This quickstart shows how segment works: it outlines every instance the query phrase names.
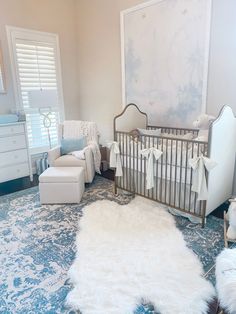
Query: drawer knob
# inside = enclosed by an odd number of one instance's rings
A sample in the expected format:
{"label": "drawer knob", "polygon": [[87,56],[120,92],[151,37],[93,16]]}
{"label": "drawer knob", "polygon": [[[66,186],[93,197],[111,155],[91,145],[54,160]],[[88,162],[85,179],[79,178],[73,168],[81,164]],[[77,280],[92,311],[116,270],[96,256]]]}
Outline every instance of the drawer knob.
{"label": "drawer knob", "polygon": [[17,159],[18,159],[18,155],[14,155],[14,158]]}
{"label": "drawer knob", "polygon": [[13,144],[16,144],[16,140],[13,140]]}
{"label": "drawer knob", "polygon": [[17,169],[17,173],[21,172],[20,171],[20,169]]}

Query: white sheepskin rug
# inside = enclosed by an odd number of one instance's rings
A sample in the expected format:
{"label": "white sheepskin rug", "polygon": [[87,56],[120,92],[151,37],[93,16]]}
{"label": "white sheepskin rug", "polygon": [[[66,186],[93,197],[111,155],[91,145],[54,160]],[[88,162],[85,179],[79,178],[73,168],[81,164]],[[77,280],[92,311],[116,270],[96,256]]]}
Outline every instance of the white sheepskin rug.
{"label": "white sheepskin rug", "polygon": [[152,303],[157,311],[163,314],[207,314],[207,302],[210,302],[214,295],[214,287],[202,277],[202,266],[194,253],[188,249],[181,233],[176,227],[172,216],[158,204],[137,196],[136,198],[127,205],[120,205],[114,202],[104,200],[93,203],[84,209],[84,214],[79,225],[80,230],[77,236],[77,256],[69,272],[69,276],[74,286],[73,290],[68,294],[67,303],[75,309],[79,309],[84,314],[132,314],[142,300]]}
{"label": "white sheepskin rug", "polygon": [[219,255],[216,260],[216,286],[218,294],[218,298],[222,307],[228,312],[226,313],[231,313],[236,314],[236,248],[232,249],[224,249]]}

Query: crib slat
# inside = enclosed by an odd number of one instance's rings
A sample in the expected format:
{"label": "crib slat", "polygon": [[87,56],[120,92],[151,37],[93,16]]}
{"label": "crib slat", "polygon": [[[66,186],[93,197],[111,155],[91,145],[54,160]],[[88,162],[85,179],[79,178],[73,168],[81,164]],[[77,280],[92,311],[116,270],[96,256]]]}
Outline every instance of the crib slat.
{"label": "crib slat", "polygon": [[[163,201],[162,199],[162,195],[163,179],[163,155],[162,153],[161,160],[161,173],[160,188],[160,199],[161,203]],[[163,137],[161,140],[161,150],[163,153]]]}
{"label": "crib slat", "polygon": [[130,154],[129,155],[129,190],[130,192],[132,188],[131,185],[131,179],[132,173],[131,162],[132,154],[131,145],[130,138],[131,137],[127,136],[129,147]]}
{"label": "crib slat", "polygon": [[[140,159],[141,163],[141,167],[140,172],[141,172],[140,183],[140,190],[143,195],[143,189],[142,191],[143,183],[143,157],[141,154]],[[141,141],[143,144],[143,138],[141,135]]]}
{"label": "crib slat", "polygon": [[[144,156],[144,196],[146,196],[146,161]],[[145,140],[144,145],[145,150],[146,148],[146,138],[144,135],[144,142]]]}
{"label": "crib slat", "polygon": [[179,187],[179,206],[181,209],[181,199],[182,183],[182,167],[183,163],[182,165],[183,155],[183,141],[181,141],[181,152],[180,157],[181,155],[180,166],[180,172]]}
{"label": "crib slat", "polygon": [[166,155],[165,170],[165,204],[167,201],[167,180],[168,172],[167,174],[168,168],[168,139],[166,139],[166,147],[165,151]]}
{"label": "crib slat", "polygon": [[130,158],[132,159],[132,166],[133,170],[132,173],[131,188],[133,193],[135,193],[135,180],[134,182],[135,175],[135,171],[134,173],[135,169],[134,165],[135,157],[135,153],[134,140],[132,140],[132,152],[134,153],[132,153]]}
{"label": "crib slat", "polygon": [[[190,174],[190,185],[189,200],[189,209],[191,209],[191,199],[192,193],[191,189],[192,185],[193,169],[191,167]],[[194,154],[194,144],[192,141],[192,147],[191,158],[193,158]],[[194,208],[193,209],[194,211]]]}
{"label": "crib slat", "polygon": [[[188,150],[189,146],[187,141],[185,144],[186,146],[185,150],[186,148],[185,164],[185,175],[184,190],[184,202],[183,207],[186,211],[187,209],[185,208],[186,206],[186,192],[187,182],[188,166]],[[188,210],[189,211],[190,211],[190,207]]]}
{"label": "crib slat", "polygon": [[170,172],[169,187],[169,203],[171,206],[171,199],[172,183],[172,162],[173,146],[173,141],[171,138],[171,149],[170,164]]}
{"label": "crib slat", "polygon": [[[197,207],[197,194],[195,191],[194,200],[194,213],[196,213]],[[200,145],[201,144],[197,143],[197,156],[199,156],[200,152]],[[201,209],[200,210],[201,212]]]}
{"label": "crib slat", "polygon": [[139,165],[138,167],[139,159],[139,154],[138,156],[139,148],[139,143],[137,138],[136,149],[136,184],[135,182],[136,187],[136,191],[137,193],[139,192],[138,187],[139,187],[138,183],[139,179],[138,181],[139,171]]}
{"label": "crib slat", "polygon": [[178,156],[177,152],[178,150],[178,142],[179,144],[178,140],[175,140],[175,174],[174,189],[174,206],[176,206],[176,196],[177,180],[177,172]]}
{"label": "crib slat", "polygon": [[[120,134],[122,141],[122,149],[123,157],[122,155],[123,161],[123,171],[124,169],[124,165],[125,161],[124,159],[125,151],[125,147],[124,149],[125,145],[125,135],[121,133]],[[124,189],[125,187],[125,174],[123,172],[122,185]]]}
{"label": "crib slat", "polygon": [[[159,160],[157,160],[156,163],[156,195],[155,199],[158,200],[158,196],[159,180]],[[159,149],[160,139],[161,138],[157,137],[157,144],[156,142],[157,146],[157,149]]]}
{"label": "crib slat", "polygon": [[128,191],[128,154],[129,156],[128,145],[127,134],[125,134],[126,149],[126,155],[125,153],[126,157],[126,188]]}
{"label": "crib slat", "polygon": [[[150,145],[150,143],[151,139],[149,135],[148,138],[148,148],[152,147]],[[147,190],[148,198],[150,198],[150,189]],[[146,162],[147,164],[147,159]]]}

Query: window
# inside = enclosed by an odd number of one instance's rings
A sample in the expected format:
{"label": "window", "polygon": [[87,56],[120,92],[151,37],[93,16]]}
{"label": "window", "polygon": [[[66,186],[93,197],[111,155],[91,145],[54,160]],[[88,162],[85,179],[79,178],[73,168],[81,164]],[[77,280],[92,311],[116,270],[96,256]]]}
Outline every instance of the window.
{"label": "window", "polygon": [[2,57],[1,42],[0,44],[0,93],[5,93],[4,75],[3,70],[3,61]]}
{"label": "window", "polygon": [[[17,109],[21,110],[23,109],[26,115],[29,145],[31,153],[37,153],[45,151],[49,148],[49,144],[48,131],[44,124],[44,117],[42,113],[46,114],[50,111],[50,116],[51,124],[49,131],[52,146],[57,145],[58,141],[57,128],[58,122],[62,119],[64,114],[62,96],[62,90],[60,70],[58,38],[56,34],[52,34],[16,28],[7,26],[7,30],[11,59],[13,77],[14,81],[17,106]],[[34,91],[41,91],[54,91],[57,95],[57,102],[48,104],[47,108],[37,108],[37,105],[32,106],[30,99],[30,94]]]}

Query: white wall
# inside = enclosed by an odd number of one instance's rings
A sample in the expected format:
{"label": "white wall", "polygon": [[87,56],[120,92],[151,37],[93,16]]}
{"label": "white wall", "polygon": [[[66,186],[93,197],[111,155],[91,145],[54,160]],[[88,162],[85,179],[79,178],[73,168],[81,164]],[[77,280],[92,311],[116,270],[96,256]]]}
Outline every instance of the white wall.
{"label": "white wall", "polygon": [[10,108],[15,108],[15,103],[11,73],[10,68],[10,64],[5,25],[27,28],[42,31],[56,33],[59,35],[61,58],[65,111],[65,115],[67,119],[79,119],[78,89],[77,80],[77,56],[76,15],[76,0],[0,0],[0,39],[3,50],[4,64],[6,75],[6,82],[7,94],[0,94],[0,114],[9,112]]}
{"label": "white wall", "polygon": [[[114,115],[120,112],[122,108],[121,103],[121,76],[120,53],[120,11],[136,5],[144,1],[132,0],[118,0],[114,1],[106,0],[78,0],[77,4],[78,38],[78,62],[80,114],[83,119],[93,120],[97,121],[102,134],[102,141],[112,137],[112,122]],[[229,103],[236,110],[236,95],[234,86],[236,81],[236,38],[235,34],[236,24],[235,12],[236,12],[236,0],[213,0],[212,21],[209,72],[209,78],[207,103],[207,111],[212,114],[217,115],[222,104]]]}
{"label": "white wall", "polygon": [[120,48],[120,11],[143,2],[140,0],[118,0],[114,1],[108,0],[78,0],[77,4],[78,49],[79,97],[81,119],[97,121],[101,135],[101,142],[113,138],[113,117],[121,111],[121,104],[122,100],[121,91],[121,71]]}
{"label": "white wall", "polygon": [[[120,46],[120,11],[139,4],[143,0],[118,0],[114,1],[106,0],[40,0],[0,0],[0,38],[3,48],[4,60],[7,82],[7,95],[0,94],[0,113],[5,113],[15,106],[10,69],[5,24],[50,32],[59,33],[60,45],[66,119],[80,119],[96,121],[102,134],[102,142],[112,137],[112,122],[114,115],[121,111],[121,81]],[[209,69],[208,93],[207,102],[207,111],[212,114],[217,114],[222,104],[227,103],[231,105],[236,113],[236,95],[234,86],[236,81],[236,37],[234,33],[236,26],[235,14],[236,10],[236,0],[213,0],[213,4]]]}
{"label": "white wall", "polygon": [[[112,138],[113,117],[122,110],[120,43],[120,11],[144,2],[140,0],[49,0],[0,0],[0,39],[2,43],[7,81],[7,95],[0,95],[0,113],[8,112],[10,108],[14,108],[15,104],[13,92],[5,27],[6,24],[21,27],[30,28],[42,31],[58,33],[60,42],[63,85],[66,119],[75,119],[93,120],[97,122],[102,135],[101,142]],[[236,110],[236,95],[234,86],[236,81],[236,38],[235,34],[236,24],[235,14],[236,10],[236,0],[213,0],[211,39],[209,67],[208,98],[207,112],[217,115],[222,103],[229,103]]]}
{"label": "white wall", "polygon": [[[235,86],[236,78],[236,36],[235,32],[236,28],[236,20],[235,16],[236,12],[236,0],[213,0],[211,36],[210,56],[209,63],[208,91],[207,104],[207,112],[216,116],[221,108],[223,104],[229,104],[236,115],[236,90]],[[235,168],[233,194],[236,195],[236,170]]]}
{"label": "white wall", "polygon": [[[120,11],[144,2],[140,0],[29,0],[0,0],[0,39],[3,49],[7,91],[5,95],[0,94],[0,114],[8,112],[15,104],[6,35],[5,25],[28,28],[41,31],[52,32],[59,34],[61,57],[65,112],[66,119],[80,119],[97,121],[101,136],[102,142],[113,137],[113,117],[122,110],[120,43]],[[236,113],[236,94],[235,90],[236,74],[236,20],[235,16],[236,8],[236,0],[213,0],[212,20],[207,103],[207,111],[216,116],[222,104],[229,103]]]}
{"label": "white wall", "polygon": [[236,36],[236,0],[213,0],[211,36],[210,56],[209,65],[208,93],[207,104],[207,111],[212,114],[217,115],[223,103],[224,104],[229,104],[233,109],[236,115]]}

